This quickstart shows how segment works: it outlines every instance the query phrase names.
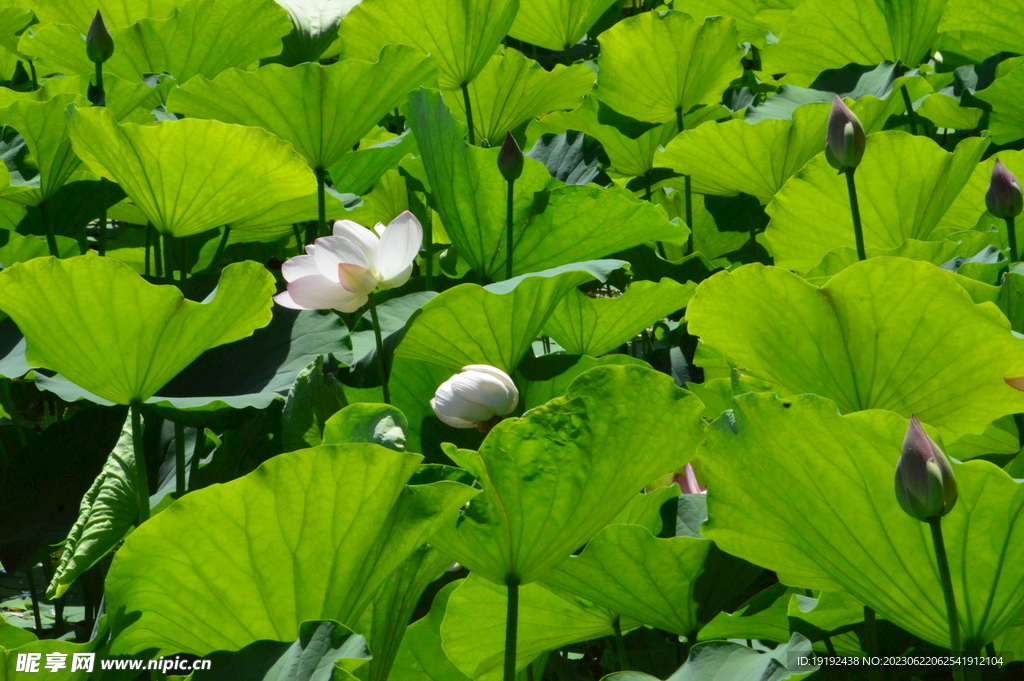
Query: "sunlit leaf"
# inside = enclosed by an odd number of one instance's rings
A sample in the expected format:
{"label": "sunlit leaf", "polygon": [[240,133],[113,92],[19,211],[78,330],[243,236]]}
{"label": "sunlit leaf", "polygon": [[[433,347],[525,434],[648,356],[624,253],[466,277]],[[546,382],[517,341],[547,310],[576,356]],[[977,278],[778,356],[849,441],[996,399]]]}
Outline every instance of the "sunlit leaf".
{"label": "sunlit leaf", "polygon": [[996,144],[1005,144],[1024,137],[1024,127],[1021,123],[1021,117],[1024,113],[1024,98],[1021,94],[1021,88],[1024,81],[1024,69],[1019,65],[995,80],[989,87],[977,92],[976,96],[992,106],[989,129],[989,134]]}
{"label": "sunlit leaf", "polygon": [[315,177],[302,157],[287,143],[262,130],[209,120],[187,119],[142,126],[131,124],[118,125],[104,107],[75,109],[70,116],[71,136],[78,154],[92,171],[118,183],[157,230],[176,236],[187,236],[225,225],[254,219],[285,201],[308,198],[316,192]]}
{"label": "sunlit leaf", "polygon": [[244,338],[270,321],[274,279],[258,263],[236,263],[224,269],[214,296],[205,303],[188,302],[176,287],[150,285],[126,265],[107,258],[83,256],[62,260],[46,257],[21,263],[0,272],[0,307],[12,317],[28,340],[27,361],[34,366],[54,370],[89,391],[120,405],[147,400],[206,349]]}
{"label": "sunlit leaf", "polygon": [[[150,648],[206,654],[215,650],[235,650],[259,640],[295,640],[302,621],[329,618],[353,626],[382,584],[440,524],[446,522],[476,492],[453,481],[410,487],[405,484],[422,458],[372,445],[324,446],[277,456],[241,479],[192,492],[138,528],[118,552],[106,580],[108,611],[125,613],[115,625],[117,655]],[[305,541],[313,533],[328,541]],[[255,601],[263,605],[255,612],[251,606]],[[174,562],[159,557],[179,556]]]}
{"label": "sunlit leaf", "polygon": [[966,48],[982,53],[985,57],[1005,51],[1016,53],[1024,52],[1024,39],[1016,27],[1017,20],[1024,11],[1024,3],[1020,0],[949,0],[939,27],[941,31],[955,35]]}

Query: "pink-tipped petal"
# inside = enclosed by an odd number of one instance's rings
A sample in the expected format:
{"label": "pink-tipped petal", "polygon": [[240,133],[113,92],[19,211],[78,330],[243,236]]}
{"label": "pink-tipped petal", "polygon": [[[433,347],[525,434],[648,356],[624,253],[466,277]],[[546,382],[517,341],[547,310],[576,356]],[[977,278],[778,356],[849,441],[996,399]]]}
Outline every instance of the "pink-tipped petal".
{"label": "pink-tipped petal", "polygon": [[1011,387],[1019,391],[1024,391],[1024,377],[1017,377],[1015,378],[1004,378],[1004,381]]}
{"label": "pink-tipped petal", "polygon": [[304,276],[318,275],[320,272],[312,255],[301,255],[289,259],[283,263],[281,268],[282,274],[288,283]]}
{"label": "pink-tipped petal", "polygon": [[353,293],[344,288],[340,283],[333,282],[319,275],[313,275],[300,278],[288,284],[288,292],[292,301],[303,309],[334,309],[344,312],[354,312],[367,302],[367,296]]}
{"label": "pink-tipped petal", "polygon": [[342,286],[352,293],[367,296],[375,290],[378,283],[376,278],[372,272],[364,267],[342,263],[338,265],[338,279]]}
{"label": "pink-tipped petal", "polygon": [[332,236],[320,238],[315,241],[315,251],[313,256],[318,270],[321,275],[331,281],[338,282],[338,264],[356,265],[372,271],[373,267],[360,245],[347,237]]}
{"label": "pink-tipped petal", "polygon": [[278,304],[286,308],[303,310],[304,309],[310,309],[297,304],[291,297],[290,293],[287,290],[273,297],[274,301]]}
{"label": "pink-tipped petal", "polygon": [[380,240],[378,259],[379,274],[382,281],[392,281],[398,278],[414,261],[421,247],[423,235],[422,228],[419,222],[411,212],[405,211],[389,223]]}

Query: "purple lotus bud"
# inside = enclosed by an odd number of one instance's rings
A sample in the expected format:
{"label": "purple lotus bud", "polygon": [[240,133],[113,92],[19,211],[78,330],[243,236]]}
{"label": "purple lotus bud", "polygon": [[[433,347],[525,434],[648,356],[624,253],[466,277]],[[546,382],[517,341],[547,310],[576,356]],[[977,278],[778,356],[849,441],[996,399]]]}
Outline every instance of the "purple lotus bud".
{"label": "purple lotus bud", "polygon": [[507,133],[498,158],[498,167],[506,182],[513,182],[521,176],[524,164],[524,159],[520,148],[513,135],[509,132]]}
{"label": "purple lotus bud", "polygon": [[88,59],[94,63],[101,64],[110,59],[114,52],[114,42],[107,28],[100,12],[98,10],[91,23],[86,40],[86,48]]}
{"label": "purple lotus bud", "polygon": [[988,211],[996,217],[1004,220],[1013,218],[1020,214],[1024,208],[1024,197],[1020,183],[1014,174],[1008,170],[1000,160],[996,160],[985,198]]}
{"label": "purple lotus bud", "polygon": [[826,158],[831,166],[841,171],[856,167],[860,164],[866,145],[865,133],[861,123],[857,117],[838,95],[834,99],[828,120],[826,140]]}
{"label": "purple lotus bud", "polygon": [[916,416],[912,416],[904,439],[901,455],[896,467],[895,492],[900,505],[907,514],[921,521],[928,521],[945,515],[950,512],[956,503],[958,494],[956,481],[951,467],[945,455],[923,430]]}

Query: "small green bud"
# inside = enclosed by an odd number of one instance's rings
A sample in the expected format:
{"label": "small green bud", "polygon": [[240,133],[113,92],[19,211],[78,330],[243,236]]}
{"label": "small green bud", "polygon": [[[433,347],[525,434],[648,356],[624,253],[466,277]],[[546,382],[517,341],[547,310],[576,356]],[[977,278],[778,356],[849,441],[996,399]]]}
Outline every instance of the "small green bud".
{"label": "small green bud", "polygon": [[1020,184],[1014,174],[1008,170],[1002,162],[997,159],[992,171],[990,183],[987,189],[985,198],[988,211],[994,216],[1001,219],[1007,219],[1014,218],[1021,213],[1024,208],[1024,195]]}
{"label": "small green bud", "polygon": [[86,40],[86,48],[88,59],[94,63],[101,64],[110,59],[114,52],[114,42],[104,22],[100,11],[97,11],[91,23]]}
{"label": "small green bud", "polygon": [[507,133],[498,158],[498,167],[506,182],[513,182],[521,176],[524,165],[524,158],[520,148],[513,135],[509,132]]}
{"label": "small green bud", "polygon": [[937,445],[924,431],[916,417],[912,415],[904,440],[901,455],[896,467],[895,490],[898,502],[907,514],[921,521],[928,521],[948,514],[955,505],[958,495],[957,484],[951,467],[945,455]]}
{"label": "small green bud", "polygon": [[830,165],[840,171],[856,168],[860,163],[866,147],[866,139],[863,127],[856,115],[846,105],[838,95],[836,95],[829,115],[826,138],[826,158]]}

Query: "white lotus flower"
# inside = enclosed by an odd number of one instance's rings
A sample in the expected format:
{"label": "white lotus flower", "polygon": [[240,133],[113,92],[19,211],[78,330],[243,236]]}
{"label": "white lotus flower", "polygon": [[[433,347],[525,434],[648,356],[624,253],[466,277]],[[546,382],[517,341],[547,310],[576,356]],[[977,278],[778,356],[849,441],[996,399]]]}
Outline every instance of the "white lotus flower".
{"label": "white lotus flower", "polygon": [[282,265],[282,274],[288,283],[287,290],[274,297],[277,304],[294,309],[334,309],[343,312],[354,312],[366,304],[369,295],[378,289],[397,288],[408,280],[422,241],[422,227],[414,215],[407,211],[394,218],[386,228],[379,223],[371,230],[349,220],[341,220],[334,223],[332,236],[319,238],[305,249],[307,254],[291,258]]}
{"label": "white lotus flower", "polygon": [[430,402],[432,408],[440,420],[449,425],[458,428],[471,428],[490,421],[496,417],[511,413],[518,406],[519,394],[510,376],[498,368],[487,365],[469,365],[462,368],[462,373],[456,374],[439,386]]}

